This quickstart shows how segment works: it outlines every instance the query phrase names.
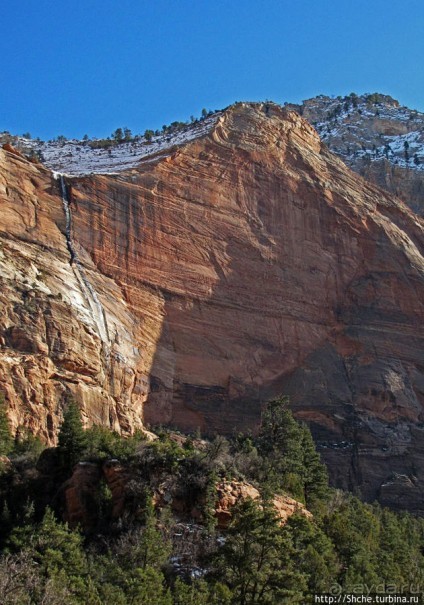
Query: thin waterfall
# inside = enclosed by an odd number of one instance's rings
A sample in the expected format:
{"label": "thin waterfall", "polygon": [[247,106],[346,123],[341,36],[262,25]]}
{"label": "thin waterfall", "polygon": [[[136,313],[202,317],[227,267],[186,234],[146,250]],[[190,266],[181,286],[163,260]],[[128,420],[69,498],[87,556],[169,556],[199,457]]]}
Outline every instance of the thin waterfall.
{"label": "thin waterfall", "polygon": [[65,231],[67,246],[70,256],[70,261],[79,284],[82,293],[89,306],[93,320],[96,326],[98,334],[104,344],[109,346],[110,338],[104,309],[100,301],[94,288],[88,279],[84,267],[80,261],[72,240],[72,215],[68,191],[63,175],[59,173],[54,173],[55,178],[59,179],[63,205],[66,220]]}
{"label": "thin waterfall", "polygon": [[57,175],[59,178],[62,197],[62,201],[66,220],[65,230],[67,246],[69,252],[71,257],[71,266],[74,261],[78,261],[77,255],[72,243],[71,230],[72,232],[72,217],[69,200],[67,188],[62,174]]}

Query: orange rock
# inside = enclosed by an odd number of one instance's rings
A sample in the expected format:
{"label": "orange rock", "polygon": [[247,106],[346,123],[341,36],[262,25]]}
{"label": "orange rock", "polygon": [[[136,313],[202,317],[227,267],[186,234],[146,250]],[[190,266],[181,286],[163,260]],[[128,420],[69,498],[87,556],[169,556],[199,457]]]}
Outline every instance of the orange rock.
{"label": "orange rock", "polygon": [[[408,500],[412,509],[421,511],[424,491],[424,457],[422,453],[424,282],[423,223],[399,201],[361,179],[323,147],[315,130],[296,113],[258,104],[239,104],[226,111],[210,133],[183,146],[171,159],[155,158],[119,175],[96,175],[70,179],[73,244],[99,305],[70,261],[60,188],[48,171],[4,152],[0,152],[0,238],[0,390],[5,391],[14,427],[24,423],[54,442],[66,397],[78,400],[87,423],[96,422],[128,432],[145,422],[168,424],[184,429],[226,433],[257,426],[263,402],[281,393],[290,395],[294,411],[310,423],[336,486],[350,488],[357,484],[366,498],[375,499],[392,472],[415,475]],[[109,333],[106,340],[97,327],[104,314]]]}
{"label": "orange rock", "polygon": [[[71,398],[79,403],[86,424],[102,424],[128,433],[142,426],[142,405],[146,389],[146,379],[139,373],[140,351],[137,347],[136,322],[125,301],[121,289],[110,279],[98,273],[88,256],[80,249],[81,265],[86,265],[84,276],[89,286],[83,280],[75,265],[71,265],[65,234],[65,217],[59,184],[48,170],[0,150],[0,211],[2,218],[0,226],[0,390],[6,396],[12,427],[25,426],[51,444],[55,443],[62,418],[62,408]],[[99,335],[97,317],[103,313],[110,330],[107,342]]]}
{"label": "orange rock", "polygon": [[21,153],[14,148],[10,143],[6,143],[2,145],[2,148],[6,151],[15,155],[22,158],[23,157]]}
{"label": "orange rock", "polygon": [[109,460],[103,466],[103,474],[107,484],[111,492],[112,506],[112,517],[116,519],[120,517],[123,513],[125,508],[125,499],[126,493],[125,489],[129,479],[128,471],[116,460]]}
{"label": "orange rock", "polygon": [[70,479],[61,487],[60,492],[63,503],[63,520],[73,527],[80,525],[86,530],[92,529],[96,524],[98,516],[98,512],[97,498],[100,479],[100,470],[98,464],[86,462],[82,462],[77,464]]}
{"label": "orange rock", "polygon": [[[249,499],[256,500],[260,498],[260,492],[249,483],[237,481],[223,481],[217,484],[216,490],[217,490],[216,516],[219,528],[227,528],[232,519],[232,508],[244,500]],[[283,525],[289,517],[296,513],[303,515],[308,518],[312,518],[312,514],[305,508],[303,504],[286,495],[275,495],[273,499],[273,504],[277,514]]]}

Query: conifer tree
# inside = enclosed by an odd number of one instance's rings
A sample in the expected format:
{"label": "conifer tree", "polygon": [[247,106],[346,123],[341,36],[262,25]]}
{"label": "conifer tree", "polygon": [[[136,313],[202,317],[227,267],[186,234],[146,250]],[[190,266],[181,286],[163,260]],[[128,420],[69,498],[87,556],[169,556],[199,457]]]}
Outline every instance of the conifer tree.
{"label": "conifer tree", "polygon": [[[174,585],[173,596],[173,605],[210,605],[214,602],[213,597],[209,592],[206,582],[201,580],[188,584],[184,582],[178,577]],[[227,603],[230,605],[230,602],[227,596]],[[221,604],[226,602],[221,600]]]}
{"label": "conifer tree", "polygon": [[233,602],[242,605],[272,605],[276,603],[300,603],[303,591],[306,587],[302,577],[293,567],[291,561],[292,548],[290,538],[282,532],[277,520],[275,510],[265,502],[261,505],[252,500],[245,500],[234,510],[234,519],[227,532],[225,543],[218,552],[215,564],[218,578],[225,581],[233,593]]}
{"label": "conifer tree", "polygon": [[306,507],[312,509],[316,503],[325,499],[328,493],[328,474],[325,465],[321,462],[320,457],[316,450],[314,442],[309,428],[304,424],[301,428],[301,444],[303,456],[303,485]]}
{"label": "conifer tree", "polygon": [[163,536],[157,526],[157,522],[151,496],[146,493],[146,500],[145,523],[143,528],[139,527],[128,532],[121,537],[115,550],[117,560],[122,567],[126,569],[133,569],[138,568],[144,570],[148,567],[155,569],[160,570],[166,562],[171,550],[171,545],[169,540]]}
{"label": "conifer tree", "polygon": [[172,598],[169,589],[166,588],[163,573],[151,567],[146,567],[145,569],[137,568],[133,571],[130,578],[127,583],[127,587],[126,592],[128,600],[127,602],[138,605],[172,605]]}
{"label": "conifer tree", "polygon": [[165,562],[170,553],[170,544],[165,541],[157,528],[157,524],[155,514],[151,497],[146,497],[146,516],[145,527],[141,538],[139,542],[138,551],[139,558],[138,565],[144,569],[148,567],[160,569]]}
{"label": "conifer tree", "polygon": [[293,547],[293,551],[291,558],[297,570],[301,572],[308,584],[308,589],[311,594],[328,592],[331,586],[337,578],[340,568],[334,547],[331,541],[318,526],[315,521],[312,521],[301,515],[296,514],[289,518],[282,531],[290,536]]}
{"label": "conifer tree", "polygon": [[64,413],[63,421],[58,436],[58,448],[60,460],[64,469],[68,471],[80,460],[87,446],[87,440],[82,423],[79,409],[75,403],[71,401]]}
{"label": "conifer tree", "polygon": [[269,486],[272,489],[282,489],[289,492],[297,498],[303,499],[303,489],[301,476],[303,468],[302,437],[302,430],[300,426],[295,420],[291,412],[288,408],[288,397],[283,397],[271,401],[267,404],[262,417],[261,428],[258,440],[258,451],[264,457]]}
{"label": "conifer tree", "polygon": [[[82,537],[78,532],[70,530],[67,525],[57,521],[51,509],[47,508],[42,521],[38,525],[29,524],[15,528],[12,532],[9,539],[9,549],[17,551],[25,552],[35,564],[43,586],[40,587],[45,594],[54,587],[54,593],[66,595],[70,594],[75,595],[76,600],[68,601],[74,603],[80,603],[85,602],[86,591],[85,581],[87,562],[83,547]],[[44,601],[40,599],[33,602],[49,602],[48,600]]]}

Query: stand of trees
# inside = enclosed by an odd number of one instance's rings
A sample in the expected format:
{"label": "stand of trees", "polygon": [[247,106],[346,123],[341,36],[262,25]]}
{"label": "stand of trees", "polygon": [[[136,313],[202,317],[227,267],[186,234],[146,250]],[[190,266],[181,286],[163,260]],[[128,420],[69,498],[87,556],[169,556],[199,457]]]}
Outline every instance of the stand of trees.
{"label": "stand of trees", "polygon": [[[72,401],[66,408],[57,446],[40,452],[40,443],[24,436],[12,440],[4,410],[0,407],[0,435],[3,459],[0,477],[0,592],[2,605],[138,605],[265,605],[314,603],[314,595],[334,591],[364,593],[376,590],[424,586],[424,521],[407,514],[400,515],[328,487],[327,473],[316,451],[308,428],[294,419],[284,398],[270,402],[264,411],[261,428],[256,436],[240,434],[229,440],[219,436],[210,442],[158,430],[159,439],[147,443],[141,434],[127,439],[97,426],[84,431],[78,409]],[[96,523],[88,531],[70,527],[61,519],[60,493],[79,461],[97,467],[112,459],[119,462],[130,477],[123,512],[118,518],[111,513],[111,491],[102,483],[94,496]],[[233,510],[232,521],[227,529],[218,531],[214,522],[214,483],[223,478],[251,481],[260,491],[263,499],[241,501]],[[306,503],[314,517],[294,515],[282,526],[271,503],[273,493],[287,493]],[[163,504],[155,509],[152,496],[162,484],[173,485],[173,494],[188,506],[176,513]],[[203,521],[194,521],[188,516],[195,506],[202,511]]]}

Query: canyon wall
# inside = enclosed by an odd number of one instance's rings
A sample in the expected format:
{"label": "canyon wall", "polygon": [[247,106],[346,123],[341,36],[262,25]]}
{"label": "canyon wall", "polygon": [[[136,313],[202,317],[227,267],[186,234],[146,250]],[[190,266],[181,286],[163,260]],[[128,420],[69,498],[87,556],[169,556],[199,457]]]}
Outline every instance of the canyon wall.
{"label": "canyon wall", "polygon": [[[114,282],[99,273],[88,255],[75,243],[80,253],[80,264],[72,262],[66,239],[66,219],[59,182],[50,171],[25,160],[17,154],[0,150],[0,391],[5,396],[13,431],[30,431],[41,436],[47,443],[54,443],[62,418],[63,406],[73,399],[80,404],[85,424],[98,423],[119,430],[131,431],[133,427],[141,424],[143,391],[143,380],[138,370],[141,353],[137,345],[137,325],[119,289]],[[99,305],[108,327],[108,337],[100,330]]]}
{"label": "canyon wall", "polygon": [[65,178],[72,217],[71,237],[86,276],[96,292],[105,314],[109,337],[103,339],[66,245],[66,226],[59,182],[46,170],[3,151],[1,160],[9,172],[1,193],[3,273],[0,366],[0,385],[12,410],[14,426],[27,423],[52,439],[67,395],[80,402],[88,422],[101,422],[130,431],[141,424],[166,424],[188,430],[228,433],[257,426],[262,406],[269,398],[288,393],[297,417],[309,423],[336,486],[359,490],[368,499],[380,498],[383,503],[420,511],[424,486],[423,403],[424,394],[423,357],[423,223],[398,200],[355,175],[322,144],[315,130],[295,113],[270,104],[237,104],[219,116],[209,133],[182,146],[146,158],[136,167],[117,174]]}

